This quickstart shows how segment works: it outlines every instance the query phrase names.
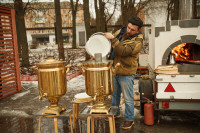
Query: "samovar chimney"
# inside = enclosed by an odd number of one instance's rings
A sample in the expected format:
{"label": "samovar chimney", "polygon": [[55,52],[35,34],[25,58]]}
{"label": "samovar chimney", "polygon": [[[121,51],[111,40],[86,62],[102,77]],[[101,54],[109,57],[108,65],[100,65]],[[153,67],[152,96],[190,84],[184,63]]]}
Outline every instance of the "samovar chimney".
{"label": "samovar chimney", "polygon": [[95,56],[95,61],[98,62],[102,62],[102,54],[100,53],[96,53],[94,54]]}

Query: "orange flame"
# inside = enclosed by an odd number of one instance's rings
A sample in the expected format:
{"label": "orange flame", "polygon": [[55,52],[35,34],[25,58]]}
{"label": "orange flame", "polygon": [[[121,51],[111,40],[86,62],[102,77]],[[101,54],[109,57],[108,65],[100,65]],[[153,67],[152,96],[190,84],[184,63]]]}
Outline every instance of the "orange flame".
{"label": "orange flame", "polygon": [[184,44],[181,44],[173,48],[171,52],[173,52],[171,53],[175,55],[175,59],[179,60],[184,59],[185,60],[189,60],[190,59],[192,54],[191,53],[190,48],[191,50],[191,44],[186,43],[182,43]]}

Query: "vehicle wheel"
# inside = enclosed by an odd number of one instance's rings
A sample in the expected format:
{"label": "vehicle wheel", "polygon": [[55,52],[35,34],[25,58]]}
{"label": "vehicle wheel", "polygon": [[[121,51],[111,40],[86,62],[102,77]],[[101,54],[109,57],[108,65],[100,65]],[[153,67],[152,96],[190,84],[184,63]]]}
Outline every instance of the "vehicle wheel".
{"label": "vehicle wheel", "polygon": [[144,101],[147,101],[143,98],[145,97],[152,101],[154,101],[154,96],[152,95],[148,95],[153,93],[153,84],[151,79],[145,79],[147,80],[140,79],[139,81],[139,85],[140,99],[140,114],[143,115],[144,115],[144,105],[146,102]]}

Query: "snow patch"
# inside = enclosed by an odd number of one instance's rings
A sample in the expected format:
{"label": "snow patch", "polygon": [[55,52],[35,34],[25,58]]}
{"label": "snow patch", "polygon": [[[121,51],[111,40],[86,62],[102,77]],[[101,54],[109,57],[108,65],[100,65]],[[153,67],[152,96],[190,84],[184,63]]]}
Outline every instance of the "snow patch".
{"label": "snow patch", "polygon": [[68,92],[78,90],[83,90],[84,89],[85,91],[85,77],[82,75],[80,75],[76,77],[67,82],[67,86],[68,86],[67,90]]}
{"label": "snow patch", "polygon": [[23,111],[13,110],[1,110],[0,113],[2,115],[6,115],[13,116],[14,115],[15,116],[20,116],[27,117],[31,116],[29,115]]}
{"label": "snow patch", "polygon": [[24,92],[20,92],[14,95],[12,95],[14,96],[10,99],[15,100],[19,98],[22,97],[27,94],[30,93],[30,90]]}

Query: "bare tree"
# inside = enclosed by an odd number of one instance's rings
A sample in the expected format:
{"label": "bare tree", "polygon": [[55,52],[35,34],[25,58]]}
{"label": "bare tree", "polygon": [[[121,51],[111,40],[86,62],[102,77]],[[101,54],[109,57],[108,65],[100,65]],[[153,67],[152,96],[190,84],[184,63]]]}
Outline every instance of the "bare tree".
{"label": "bare tree", "polygon": [[60,0],[54,0],[55,9],[56,19],[55,25],[56,29],[56,41],[57,41],[56,43],[58,44],[59,58],[60,59],[66,60],[65,59],[63,44],[62,29],[62,22],[61,15],[60,4]]}
{"label": "bare tree", "polygon": [[[18,43],[19,55],[24,55],[20,57],[23,59],[22,60],[22,66],[24,67],[28,67],[30,66],[29,57],[29,53],[27,39],[26,30],[25,26],[24,17],[25,11],[27,6],[23,7],[23,5],[22,0],[14,0],[14,6],[15,10],[16,20],[17,37]],[[29,4],[29,3],[30,2],[26,3]]]}
{"label": "bare tree", "polygon": [[[105,11],[106,19],[106,23],[107,25],[110,20],[111,20],[117,9],[118,4],[119,2],[118,1],[120,0],[115,0],[111,2],[109,0],[105,3],[109,4],[109,6],[105,6]],[[113,9],[111,13],[110,11],[110,5],[113,5],[114,8]]]}
{"label": "bare tree", "polygon": [[[86,35],[87,41],[91,35],[90,20],[89,4],[89,0],[84,0],[83,3],[84,16],[84,20],[86,31]],[[87,61],[90,57],[88,53],[86,51],[86,59]]]}
{"label": "bare tree", "polygon": [[105,2],[104,2],[101,0],[95,0],[94,2],[95,6],[96,18],[96,30],[98,31],[105,32],[106,30],[106,19],[104,10],[105,8]]}
{"label": "bare tree", "polygon": [[78,6],[78,1],[80,0],[76,0],[76,3],[73,2],[73,0],[70,0],[71,7],[72,11],[72,35],[73,33],[72,37],[73,35],[72,48],[77,48],[76,45],[76,14]]}
{"label": "bare tree", "polygon": [[89,0],[84,0],[83,3],[84,17],[85,26],[86,30],[86,35],[87,41],[91,35],[90,20],[89,4]]}
{"label": "bare tree", "polygon": [[127,25],[128,21],[128,19],[132,16],[137,16],[139,12],[143,9],[144,9],[144,7],[152,0],[141,0],[137,3],[136,4],[136,0],[121,0],[121,13],[122,21],[122,25]]}
{"label": "bare tree", "polygon": [[171,19],[174,20],[178,20],[179,14],[179,0],[167,0],[167,20],[169,20],[171,14]]}
{"label": "bare tree", "polygon": [[[118,1],[119,0],[95,0],[94,2],[96,17],[96,30],[99,31],[103,32],[107,31],[107,25],[109,21],[110,21],[114,14],[115,13]],[[114,7],[111,13],[111,10],[110,6],[113,6]]]}

